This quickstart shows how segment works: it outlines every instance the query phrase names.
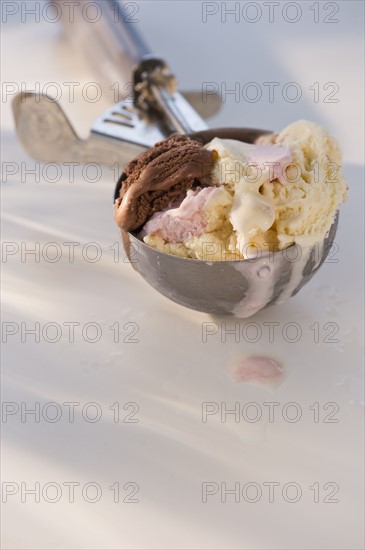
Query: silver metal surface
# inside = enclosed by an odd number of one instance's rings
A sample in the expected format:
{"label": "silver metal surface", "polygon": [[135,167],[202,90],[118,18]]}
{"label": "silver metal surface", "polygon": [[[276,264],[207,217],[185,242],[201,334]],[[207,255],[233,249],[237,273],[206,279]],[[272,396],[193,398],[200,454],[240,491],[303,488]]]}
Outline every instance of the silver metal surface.
{"label": "silver metal surface", "polygon": [[101,164],[110,165],[117,162],[123,165],[136,155],[145,150],[148,144],[139,144],[132,141],[126,141],[122,146],[120,141],[113,138],[113,133],[101,135],[93,131],[88,139],[83,140],[78,137],[58,102],[47,96],[31,93],[20,94],[15,97],[13,103],[13,112],[18,138],[30,156],[43,162],[75,162],[84,163],[93,162]]}
{"label": "silver metal surface", "polygon": [[[76,55],[81,56],[83,61],[93,72],[97,71],[103,88],[106,94],[110,85],[120,82],[122,78],[131,75],[133,68],[142,58],[150,53],[146,43],[136,30],[138,19],[136,15],[138,8],[135,2],[123,3],[117,0],[80,0],[72,3],[72,18],[63,4],[65,0],[52,0],[51,4],[60,4],[58,11],[61,15],[61,23],[67,39]],[[99,14],[94,21],[89,21],[84,15],[91,5],[92,12]],[[110,96],[114,98],[115,86]]]}
{"label": "silver metal surface", "polygon": [[175,86],[174,79],[164,61],[149,57],[140,62],[134,72],[134,85],[135,91],[134,106],[126,100],[113,106],[99,117],[92,127],[92,132],[114,138],[126,143],[131,143],[144,147],[150,147],[173,132],[188,133],[206,130],[208,126],[200,116],[181,94],[174,91]]}
{"label": "silver metal surface", "polygon": [[161,59],[150,56],[146,56],[138,65],[134,71],[135,106],[145,113],[149,118],[153,118],[156,122],[166,134],[177,132],[183,134],[188,134],[195,131],[205,130],[209,127],[192,107],[177,91],[176,77],[172,74],[167,64]]}
{"label": "silver metal surface", "polygon": [[139,147],[148,148],[152,146],[158,141],[165,139],[166,135],[157,124],[152,123],[145,117],[143,118],[135,109],[132,104],[123,101],[114,105],[100,116],[92,126],[91,135],[96,134],[118,140],[118,145],[121,150],[128,144],[134,144]]}
{"label": "silver metal surface", "polygon": [[[148,246],[134,234],[122,232],[123,245],[133,268],[157,291],[174,302],[191,309],[216,315],[232,315],[238,318],[246,318],[269,306],[283,303],[307,284],[325,261],[335,237],[338,219],[338,215],[325,241],[318,247],[310,249],[302,262],[304,251],[297,245],[290,247],[290,255],[289,249],[271,254],[263,254],[259,259],[236,261],[216,261],[212,262],[183,258],[163,253]],[[258,300],[263,288],[266,299]],[[302,257],[297,262],[290,258]],[[265,279],[260,275],[266,273]]]}
{"label": "silver metal surface", "polygon": [[[100,116],[95,122],[89,137],[85,139],[79,138],[59,103],[48,95],[31,92],[15,95],[12,105],[18,139],[28,154],[37,160],[44,162],[78,162],[83,163],[94,162],[109,166],[116,161],[123,165],[147,148],[166,137],[159,127],[150,123],[139,115],[131,103],[121,102],[114,105]],[[211,112],[215,112],[220,101],[218,97],[210,96],[210,103],[200,104],[203,116],[210,116]],[[199,100],[198,93],[193,92],[188,96],[194,101]]]}
{"label": "silver metal surface", "polygon": [[205,122],[192,107],[183,97],[180,93],[177,92],[171,95],[164,88],[153,86],[153,92],[161,108],[161,112],[164,112],[171,132],[175,132],[183,134],[187,134],[208,129],[208,126]]}

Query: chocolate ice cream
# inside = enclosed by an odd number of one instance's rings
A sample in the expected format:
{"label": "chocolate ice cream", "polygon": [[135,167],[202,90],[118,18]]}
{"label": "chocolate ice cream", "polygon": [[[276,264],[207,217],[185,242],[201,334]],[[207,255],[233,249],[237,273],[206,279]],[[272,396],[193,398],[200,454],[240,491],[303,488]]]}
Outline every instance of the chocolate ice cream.
{"label": "chocolate ice cream", "polygon": [[177,200],[182,200],[188,190],[192,188],[209,186],[213,185],[210,174],[218,154],[214,151],[209,151],[200,143],[185,136],[175,135],[168,139],[160,142],[131,161],[125,168],[119,197],[115,202],[115,219],[120,228],[126,231],[133,231],[142,226],[154,213],[162,210]]}

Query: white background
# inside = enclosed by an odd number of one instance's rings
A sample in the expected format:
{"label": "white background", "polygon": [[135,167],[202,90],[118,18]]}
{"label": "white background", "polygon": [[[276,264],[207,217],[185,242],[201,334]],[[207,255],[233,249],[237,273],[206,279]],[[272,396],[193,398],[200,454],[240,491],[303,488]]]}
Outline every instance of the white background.
{"label": "white background", "polygon": [[[319,2],[319,23],[314,22],[313,2],[300,1],[301,16],[295,24],[284,20],[295,16],[287,2],[281,2],[270,24],[268,7],[259,1],[263,16],[255,23],[246,22],[255,12],[242,12],[248,2],[240,2],[240,14],[222,19],[222,3],[212,3],[219,11],[202,22],[202,2],[138,2],[137,26],[154,52],[165,57],[177,75],[182,89],[201,89],[205,82],[214,82],[222,91],[254,82],[262,89],[262,98],[255,103],[228,95],[219,115],[209,122],[213,126],[246,126],[279,130],[294,120],[304,118],[320,122],[339,140],[344,154],[344,170],[350,189],[348,203],[342,207],[334,262],[327,262],[299,295],[248,320],[214,318],[182,308],[157,294],[122,259],[115,264],[112,246],[120,240],[112,218],[113,172],[106,168],[99,182],[85,181],[79,168],[72,184],[64,166],[61,179],[53,183],[17,143],[10,107],[11,97],[2,95],[2,163],[18,163],[18,173],[9,178],[3,169],[2,198],[2,239],[24,248],[54,242],[62,248],[62,258],[56,263],[16,253],[2,262],[2,321],[16,323],[20,331],[9,337],[2,351],[2,397],[6,407],[39,406],[46,418],[27,415],[23,423],[20,412],[2,419],[2,481],[14,483],[14,492],[2,506],[2,548],[7,549],[342,549],[363,549],[362,531],[363,503],[363,384],[361,371],[363,250],[363,2]],[[39,83],[75,81],[81,85],[98,79],[98,71],[87,67],[62,37],[60,26],[28,17],[22,22],[20,12],[2,25],[2,80],[32,87]],[[276,390],[235,383],[226,369],[235,358],[251,354],[272,356],[284,365],[285,379]],[[79,90],[72,104],[64,92],[62,103],[80,134],[85,136],[93,120],[110,102],[106,96],[94,105],[84,100]],[[231,493],[223,503],[221,491],[202,502],[202,483],[244,485],[251,482],[263,490],[260,501],[252,503],[254,492],[236,502]],[[219,413],[202,422],[202,402],[215,402],[219,410],[253,402],[263,417],[255,423],[229,414],[224,424]],[[42,329],[48,323],[57,323],[63,329],[60,341],[51,344],[41,333],[39,344],[29,334],[22,343],[21,322],[31,329],[37,321]],[[138,503],[115,503],[110,485],[131,482],[139,485]],[[97,242],[103,252],[100,261],[93,263],[81,255],[85,243]],[[285,101],[280,93],[288,82],[295,82],[303,92],[298,102]],[[81,328],[95,322],[103,334],[96,344],[84,340]],[[92,423],[81,414],[84,405],[95,401],[102,414],[100,421]],[[89,482],[97,483],[102,493],[98,503],[88,502],[94,493],[82,498],[82,487]],[[283,486],[292,481],[302,494],[296,503],[283,499]],[[54,424],[47,419],[47,403],[58,402],[63,417]],[[128,402],[138,403],[137,423],[121,422],[128,412],[122,408]],[[50,503],[54,490],[42,497],[42,487],[51,482],[63,488],[58,502]],[[336,103],[325,103],[328,82],[337,84]],[[264,82],[278,82],[277,94],[271,104]],[[41,491],[40,502],[23,491],[39,482]],[[240,337],[222,336],[223,322],[229,330],[239,323]],[[69,422],[66,402],[78,402],[74,422]],[[79,242],[72,264],[64,242]],[[295,322],[302,334],[296,343],[286,326]],[[79,323],[71,343],[64,322]],[[291,402],[302,415],[297,422],[289,422]],[[70,504],[66,482],[76,482],[74,502]],[[120,323],[120,342],[114,342],[110,325]],[[204,322],[218,331],[203,342]],[[269,421],[267,402],[276,403],[274,422]],[[270,503],[267,482],[279,483]],[[317,81],[321,92],[317,103],[310,87]],[[40,171],[39,182],[23,171],[30,168]],[[337,502],[323,502],[338,485]],[[116,423],[112,405],[119,402],[121,420]],[[314,502],[314,483],[320,486],[319,502]],[[123,342],[136,326],[135,342]],[[276,323],[274,338],[269,338],[269,323]],[[313,403],[319,407],[319,422],[314,421]],[[335,410],[332,424],[324,417]],[[121,500],[131,492],[121,489]],[[323,23],[326,16],[339,22]],[[263,334],[253,343],[256,330]],[[333,6],[340,8],[331,18]],[[313,326],[320,328],[316,339]]]}

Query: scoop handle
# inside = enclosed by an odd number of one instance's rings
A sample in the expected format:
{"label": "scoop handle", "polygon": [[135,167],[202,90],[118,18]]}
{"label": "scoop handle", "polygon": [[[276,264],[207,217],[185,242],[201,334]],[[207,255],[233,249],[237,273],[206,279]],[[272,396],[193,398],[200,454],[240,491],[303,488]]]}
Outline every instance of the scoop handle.
{"label": "scoop handle", "polygon": [[[126,53],[136,64],[151,53],[147,45],[135,27],[138,22],[138,13],[133,14],[125,11],[125,7],[123,7],[123,3],[118,0],[98,0],[105,10],[108,23],[110,30],[116,35],[116,40],[120,45],[121,51]],[[127,5],[138,9],[137,3],[128,3]]]}
{"label": "scoop handle", "polygon": [[60,15],[60,21],[66,34],[74,49],[83,55],[93,68],[99,68],[101,73],[108,73],[106,80],[112,80],[117,79],[121,80],[129,78],[133,68],[137,64],[146,56],[150,54],[150,50],[137,30],[139,20],[138,4],[134,2],[123,3],[118,0],[79,0],[72,4],[72,8],[66,10],[64,0],[53,0],[52,3]]}
{"label": "scoop handle", "polygon": [[[163,59],[152,56],[148,47],[136,28],[138,21],[138,12],[132,14],[130,7],[138,8],[138,4],[131,2],[123,3],[117,0],[96,0],[92,3],[87,0],[79,0],[75,5],[75,14],[73,20],[66,16],[61,18],[65,31],[76,48],[81,49],[93,65],[101,67],[102,71],[109,70],[115,73],[116,79],[121,79],[123,75],[127,78],[133,73],[135,94],[141,100],[133,102],[138,109],[144,111],[148,118],[158,124],[165,135],[175,132],[186,133],[207,129],[207,125],[202,118],[177,90],[176,80]],[[92,13],[96,23],[91,23],[86,20]],[[91,3],[94,11],[89,12]],[[58,0],[61,8],[62,1]]]}

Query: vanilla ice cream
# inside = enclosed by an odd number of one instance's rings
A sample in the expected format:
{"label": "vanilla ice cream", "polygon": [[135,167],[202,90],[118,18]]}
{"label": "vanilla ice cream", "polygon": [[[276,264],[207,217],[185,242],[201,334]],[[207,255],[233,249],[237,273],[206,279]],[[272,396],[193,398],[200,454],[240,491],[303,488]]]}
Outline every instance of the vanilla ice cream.
{"label": "vanilla ice cream", "polygon": [[[161,142],[138,159],[132,162],[129,170],[131,190],[135,188],[147,206],[153,198],[154,206],[149,212],[144,204],[144,222],[138,233],[145,243],[164,252],[184,257],[213,261],[245,259],[256,255],[258,251],[281,250],[295,243],[305,248],[321,242],[332,225],[341,203],[346,200],[347,186],[343,177],[341,153],[336,141],[318,124],[299,120],[278,133],[263,136],[253,144],[227,139],[216,138],[203,147],[196,141],[181,137],[170,138],[172,149],[168,141]],[[142,210],[137,202],[133,210],[129,209],[126,199],[121,198],[116,204],[116,219],[136,218],[134,213]],[[152,175],[155,183],[146,185],[145,180],[150,182]],[[157,165],[159,177],[154,176]]]}

